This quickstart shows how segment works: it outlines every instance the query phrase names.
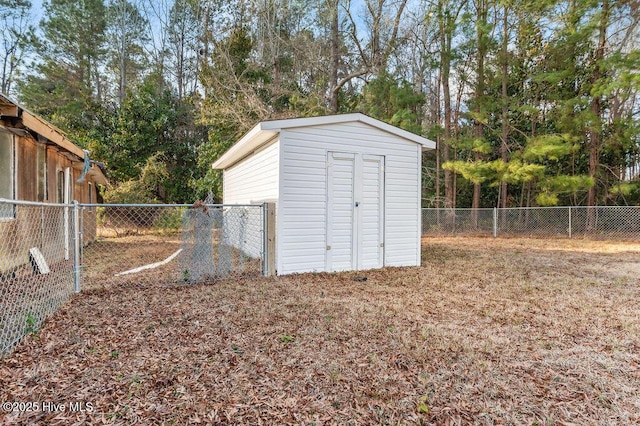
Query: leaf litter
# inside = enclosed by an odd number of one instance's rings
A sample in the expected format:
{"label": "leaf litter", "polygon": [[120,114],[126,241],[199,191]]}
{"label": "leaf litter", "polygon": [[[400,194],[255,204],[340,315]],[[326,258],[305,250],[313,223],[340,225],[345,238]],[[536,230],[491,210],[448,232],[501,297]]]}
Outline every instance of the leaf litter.
{"label": "leaf litter", "polygon": [[[176,285],[160,280],[153,284],[103,286],[78,294],[8,356],[0,359],[0,401],[65,404],[66,410],[0,413],[0,424],[408,424],[566,424],[640,424],[640,278],[630,269],[616,266],[638,263],[640,244],[596,241],[468,238],[431,238],[423,240],[423,266],[359,272],[355,281],[353,273],[293,275],[275,278],[250,278],[199,285]],[[73,402],[91,403],[92,410],[69,409]]]}

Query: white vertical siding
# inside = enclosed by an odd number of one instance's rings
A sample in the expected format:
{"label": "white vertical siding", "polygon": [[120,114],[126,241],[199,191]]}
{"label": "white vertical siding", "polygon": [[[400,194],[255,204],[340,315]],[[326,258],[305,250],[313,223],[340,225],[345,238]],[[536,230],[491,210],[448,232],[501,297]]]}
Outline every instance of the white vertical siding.
{"label": "white vertical siding", "polygon": [[279,153],[280,142],[275,140],[229,168],[224,170],[223,179],[223,204],[245,204],[260,203],[266,201],[276,201],[278,197]]}
{"label": "white vertical siding", "polygon": [[[268,201],[272,202],[277,200],[278,194],[279,160],[279,141],[275,140],[231,167],[224,170],[223,179],[223,204],[256,204]],[[251,257],[259,257],[263,249],[261,235],[258,230],[262,228],[262,209],[255,207],[247,208],[229,208],[224,211],[223,239],[224,243],[231,245]]]}
{"label": "white vertical siding", "polygon": [[383,191],[384,177],[383,168],[384,162],[383,157],[379,156],[364,155],[362,163],[362,181],[360,206],[359,236],[359,245],[358,262],[359,268],[364,269],[378,268],[384,265],[383,251],[380,244],[384,242],[384,195]]}
{"label": "white vertical siding", "polygon": [[329,163],[328,174],[328,189],[333,194],[328,199],[328,210],[327,245],[332,248],[326,252],[326,268],[330,271],[346,271],[354,269],[354,204],[355,166],[355,154],[330,153],[328,159]]}
{"label": "white vertical siding", "polygon": [[420,264],[419,239],[420,226],[419,209],[415,206],[420,202],[419,173],[420,148],[416,143],[390,134],[361,122],[352,122],[322,126],[284,129],[280,135],[280,168],[277,235],[278,241],[278,274],[325,270],[326,240],[326,227],[327,175],[326,160],[328,151],[385,156],[384,192],[385,196],[384,228],[385,234],[384,266],[407,266]]}

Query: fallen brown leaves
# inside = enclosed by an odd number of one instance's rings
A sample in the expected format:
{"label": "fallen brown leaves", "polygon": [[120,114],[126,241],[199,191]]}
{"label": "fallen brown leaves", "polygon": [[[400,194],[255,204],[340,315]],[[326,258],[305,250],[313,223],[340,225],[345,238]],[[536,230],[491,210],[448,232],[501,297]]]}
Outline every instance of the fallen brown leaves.
{"label": "fallen brown leaves", "polygon": [[[640,422],[640,356],[639,279],[633,268],[640,263],[640,244],[577,241],[511,240],[441,238],[424,240],[423,267],[360,272],[366,282],[353,281],[354,274],[307,274],[270,279],[256,278],[188,286],[160,282],[135,285],[115,284],[80,293],[47,322],[37,335],[28,337],[11,355],[0,360],[0,401],[65,403],[66,410],[0,414],[0,422],[11,424],[365,424],[632,424]],[[93,410],[69,410],[72,402],[91,402]]]}

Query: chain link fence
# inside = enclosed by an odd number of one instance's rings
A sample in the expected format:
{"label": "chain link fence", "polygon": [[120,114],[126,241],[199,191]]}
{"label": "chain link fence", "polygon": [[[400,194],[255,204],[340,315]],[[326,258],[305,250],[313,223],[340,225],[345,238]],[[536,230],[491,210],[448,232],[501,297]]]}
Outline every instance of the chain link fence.
{"label": "chain link fence", "polygon": [[448,209],[426,208],[422,210],[422,235],[484,235],[493,233],[493,209]]}
{"label": "chain link fence", "polygon": [[47,205],[24,202],[11,203],[0,201],[0,355],[12,350],[24,335],[38,330],[44,320],[53,313],[68,299],[75,289],[74,258],[74,239],[76,235],[74,228],[72,205]]}
{"label": "chain link fence", "polygon": [[114,284],[177,283],[195,283],[236,276],[260,276],[263,272],[263,207],[255,205],[239,206],[209,205],[202,204],[195,208],[190,205],[82,205],[83,231],[83,288],[98,288]]}
{"label": "chain link fence", "polygon": [[0,355],[10,352],[25,334],[38,330],[43,321],[49,316],[75,292],[121,285],[133,286],[190,284],[244,276],[261,276],[264,272],[264,239],[265,207],[260,205],[233,206],[221,205],[154,205],[48,204],[0,200]]}
{"label": "chain link fence", "polygon": [[602,239],[640,239],[640,206],[600,206],[598,207],[550,207],[475,209],[423,208],[422,213],[422,236],[458,235],[463,236],[515,236],[556,238],[560,237]]}
{"label": "chain link fence", "polygon": [[[0,355],[10,352],[25,334],[37,331],[45,319],[56,311],[75,292],[85,289],[97,289],[115,285],[131,285],[184,284],[213,281],[230,277],[258,276],[265,273],[265,206],[189,205],[147,205],[51,204],[0,200]],[[619,239],[640,238],[640,207],[558,207],[552,208],[470,209],[422,209],[423,236],[464,235],[520,236]]]}

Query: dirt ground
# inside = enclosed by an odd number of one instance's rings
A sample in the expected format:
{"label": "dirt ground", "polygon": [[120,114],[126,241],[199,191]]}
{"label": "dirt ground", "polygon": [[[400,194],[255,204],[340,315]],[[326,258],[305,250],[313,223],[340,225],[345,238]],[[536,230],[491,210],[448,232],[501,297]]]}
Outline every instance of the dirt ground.
{"label": "dirt ground", "polygon": [[178,285],[165,282],[121,283],[90,289],[76,296],[0,363],[0,424],[354,424],[478,424],[627,425],[640,423],[640,243],[564,240],[465,238],[431,238],[423,240],[423,267],[336,274],[304,274],[275,278],[237,279],[202,285]]}

